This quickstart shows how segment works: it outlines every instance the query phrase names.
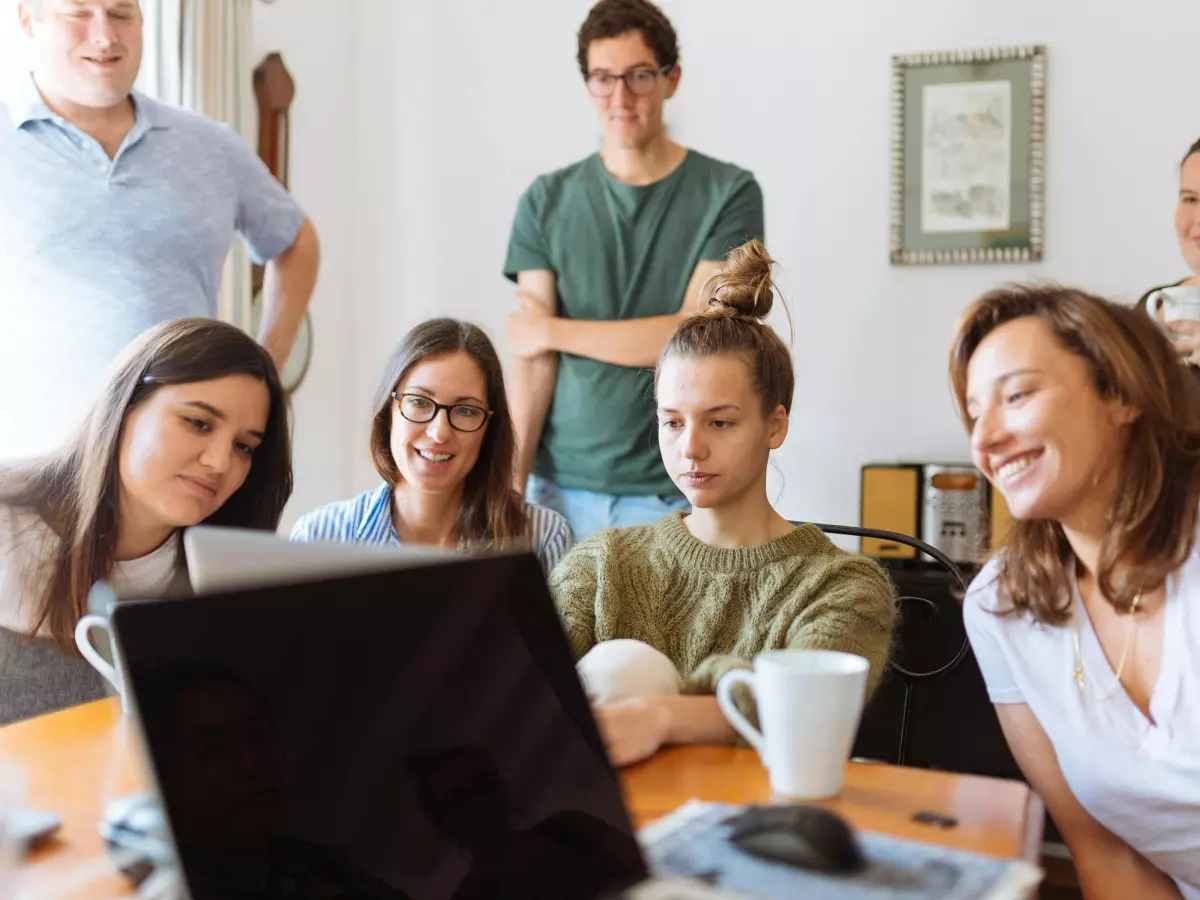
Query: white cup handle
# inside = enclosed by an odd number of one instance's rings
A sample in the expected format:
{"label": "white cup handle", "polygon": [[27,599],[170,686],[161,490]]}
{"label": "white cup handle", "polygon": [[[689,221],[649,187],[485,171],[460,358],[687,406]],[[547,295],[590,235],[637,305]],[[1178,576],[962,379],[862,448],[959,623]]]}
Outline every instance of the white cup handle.
{"label": "white cup handle", "polygon": [[1159,321],[1159,311],[1164,300],[1164,296],[1161,290],[1156,290],[1147,297],[1146,307],[1147,312],[1154,320]]}
{"label": "white cup handle", "polygon": [[754,672],[744,669],[732,669],[722,676],[717,685],[716,696],[719,707],[732,726],[754,747],[761,757],[765,756],[766,745],[762,733],[751,724],[740,711],[732,699],[731,692],[735,685],[741,683],[753,689],[755,683]]}
{"label": "white cup handle", "polygon": [[75,630],[75,642],[82,655],[119,693],[124,694],[119,673],[112,665],[99,654],[90,641],[90,631],[94,628],[100,628],[106,631],[111,645],[112,635],[107,617],[95,614],[90,614],[82,617],[77,624]]}

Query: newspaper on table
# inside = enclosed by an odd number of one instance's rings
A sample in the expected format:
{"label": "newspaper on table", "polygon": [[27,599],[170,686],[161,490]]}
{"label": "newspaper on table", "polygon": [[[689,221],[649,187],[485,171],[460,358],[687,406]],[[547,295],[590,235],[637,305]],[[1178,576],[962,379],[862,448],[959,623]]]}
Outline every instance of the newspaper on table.
{"label": "newspaper on table", "polygon": [[856,833],[868,865],[853,875],[830,875],[761,859],[744,852],[728,839],[729,828],[724,821],[742,808],[734,805],[692,801],[643,829],[638,836],[655,879],[684,880],[707,885],[713,897],[824,900],[1008,900],[1032,899],[1044,873],[1032,864],[866,831]]}

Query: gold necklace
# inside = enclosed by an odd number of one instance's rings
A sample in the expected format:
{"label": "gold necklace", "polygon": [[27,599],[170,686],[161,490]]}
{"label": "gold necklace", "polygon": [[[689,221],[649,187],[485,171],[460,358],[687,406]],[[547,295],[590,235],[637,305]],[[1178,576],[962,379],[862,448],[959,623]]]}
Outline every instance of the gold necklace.
{"label": "gold necklace", "polygon": [[[1107,692],[1095,698],[1099,701],[1108,701],[1121,687],[1121,680],[1131,646],[1136,636],[1136,625],[1134,617],[1141,599],[1140,591],[1132,601],[1129,611],[1130,622],[1115,675],[1114,683]],[[1086,695],[1086,689],[1080,639],[1079,610],[1076,609],[1073,619],[1073,638],[1075,662],[1073,675],[1081,695]],[[1080,594],[1079,602],[1082,607],[1083,602]]]}

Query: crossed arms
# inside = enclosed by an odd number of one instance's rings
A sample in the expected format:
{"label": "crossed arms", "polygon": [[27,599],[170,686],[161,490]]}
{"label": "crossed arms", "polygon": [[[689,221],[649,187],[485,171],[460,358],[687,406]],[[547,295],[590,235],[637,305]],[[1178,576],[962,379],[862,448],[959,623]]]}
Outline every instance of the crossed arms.
{"label": "crossed arms", "polygon": [[692,272],[678,313],[612,321],[571,320],[557,315],[556,275],[551,270],[530,270],[518,272],[517,310],[510,315],[507,334],[509,346],[515,355],[510,402],[518,445],[515,487],[523,496],[553,392],[558,364],[558,353],[568,353],[620,366],[637,367],[653,366],[682,318],[690,310],[704,282],[721,268],[720,261],[700,260]]}

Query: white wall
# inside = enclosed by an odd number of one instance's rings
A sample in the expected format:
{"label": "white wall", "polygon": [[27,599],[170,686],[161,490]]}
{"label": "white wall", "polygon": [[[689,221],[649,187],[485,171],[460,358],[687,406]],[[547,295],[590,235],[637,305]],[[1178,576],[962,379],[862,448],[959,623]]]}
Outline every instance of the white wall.
{"label": "white wall", "polygon": [[[1004,279],[1056,279],[1132,300],[1147,286],[1184,274],[1171,230],[1177,159],[1200,132],[1200,80],[1195,78],[1195,0],[1149,0],[1102,9],[1090,0],[926,0],[781,3],[776,0],[664,0],[680,36],[684,78],[667,114],[673,135],[684,143],[754,170],[765,190],[768,247],[783,265],[780,281],[797,322],[794,348],[799,384],[791,436],[777,457],[785,477],[780,510],[789,516],[850,523],[858,519],[858,468],[865,461],[903,457],[964,458],[968,451],[946,387],[945,351],[955,316],[971,298]],[[470,317],[501,342],[512,291],[499,273],[517,196],[534,176],[594,151],[599,134],[574,63],[574,37],[589,0],[446,0],[423,4],[357,0],[359,117],[355,148],[358,275],[354,306],[355,390],[368,392],[385,351],[408,326],[433,313]],[[890,55],[894,53],[1013,43],[1048,44],[1048,164],[1046,261],[1026,267],[899,268],[888,265]],[[371,483],[361,465],[352,474],[356,488]]]}

